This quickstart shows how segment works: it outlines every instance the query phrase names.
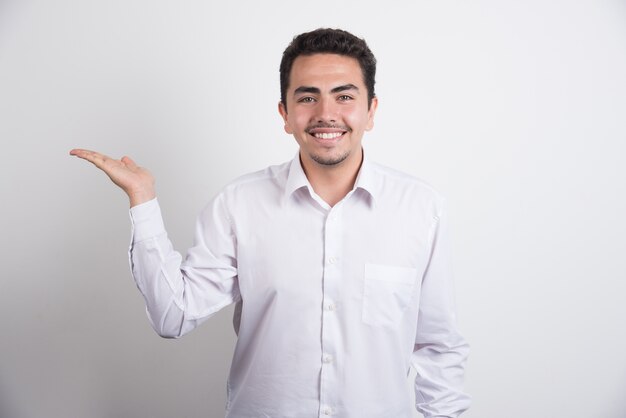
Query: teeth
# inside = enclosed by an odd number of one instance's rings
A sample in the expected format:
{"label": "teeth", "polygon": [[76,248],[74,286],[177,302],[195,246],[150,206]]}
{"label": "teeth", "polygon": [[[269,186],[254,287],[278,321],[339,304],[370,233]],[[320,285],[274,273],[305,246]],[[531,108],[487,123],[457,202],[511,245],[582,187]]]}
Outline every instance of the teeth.
{"label": "teeth", "polygon": [[334,132],[336,133],[316,133],[313,135],[317,138],[322,139],[333,139],[338,137],[342,135],[342,133],[338,132]]}

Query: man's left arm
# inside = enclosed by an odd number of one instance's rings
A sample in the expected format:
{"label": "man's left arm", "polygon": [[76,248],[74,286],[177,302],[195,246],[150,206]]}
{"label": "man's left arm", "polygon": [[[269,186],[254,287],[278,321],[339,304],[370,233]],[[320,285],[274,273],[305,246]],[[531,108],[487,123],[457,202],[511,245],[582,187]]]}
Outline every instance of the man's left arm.
{"label": "man's left arm", "polygon": [[439,201],[437,213],[434,217],[430,232],[431,251],[429,261],[422,282],[416,339],[411,362],[417,373],[415,384],[416,408],[427,418],[456,418],[470,406],[471,399],[463,390],[464,370],[470,347],[457,330],[453,285],[447,227],[447,218],[443,201]]}

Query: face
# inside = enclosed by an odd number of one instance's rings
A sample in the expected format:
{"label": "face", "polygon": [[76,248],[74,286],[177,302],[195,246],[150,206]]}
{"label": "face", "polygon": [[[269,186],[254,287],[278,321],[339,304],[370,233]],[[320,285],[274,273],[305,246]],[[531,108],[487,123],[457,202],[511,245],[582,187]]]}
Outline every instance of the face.
{"label": "face", "polygon": [[290,75],[290,82],[286,96],[287,107],[279,102],[279,111],[285,123],[285,131],[294,136],[300,147],[300,155],[305,168],[310,167],[328,168],[361,161],[361,142],[364,132],[372,129],[374,115],[378,100],[374,97],[368,110],[368,93],[364,83],[361,69],[357,60],[353,58],[335,54],[316,54],[308,56],[300,56],[294,60]]}

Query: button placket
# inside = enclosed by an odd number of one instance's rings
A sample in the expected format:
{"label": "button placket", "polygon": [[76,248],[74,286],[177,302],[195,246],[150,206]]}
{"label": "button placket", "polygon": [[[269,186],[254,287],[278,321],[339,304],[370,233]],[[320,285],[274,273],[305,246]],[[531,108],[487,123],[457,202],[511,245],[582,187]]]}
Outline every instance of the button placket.
{"label": "button placket", "polygon": [[337,402],[338,376],[337,363],[335,355],[337,351],[337,345],[341,339],[337,337],[338,333],[335,301],[338,296],[338,286],[341,279],[341,256],[340,252],[342,236],[342,227],[339,221],[338,211],[340,203],[330,210],[325,223],[324,246],[325,261],[323,283],[323,301],[322,330],[320,394],[320,416],[329,416],[334,414]]}

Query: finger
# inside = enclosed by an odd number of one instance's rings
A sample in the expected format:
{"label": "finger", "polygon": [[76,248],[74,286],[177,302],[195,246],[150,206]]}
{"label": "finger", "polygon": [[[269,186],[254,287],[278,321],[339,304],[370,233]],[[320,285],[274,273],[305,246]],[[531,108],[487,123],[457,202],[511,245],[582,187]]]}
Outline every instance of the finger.
{"label": "finger", "polygon": [[97,167],[102,169],[104,165],[111,158],[105,155],[94,151],[82,149],[73,149],[70,154],[86,160],[92,163]]}
{"label": "finger", "polygon": [[96,153],[95,151],[84,149],[75,148],[70,151],[70,155],[78,156]]}

